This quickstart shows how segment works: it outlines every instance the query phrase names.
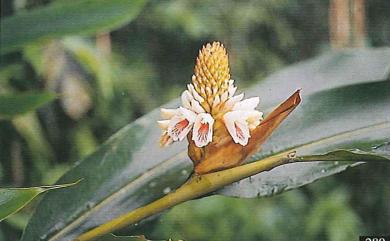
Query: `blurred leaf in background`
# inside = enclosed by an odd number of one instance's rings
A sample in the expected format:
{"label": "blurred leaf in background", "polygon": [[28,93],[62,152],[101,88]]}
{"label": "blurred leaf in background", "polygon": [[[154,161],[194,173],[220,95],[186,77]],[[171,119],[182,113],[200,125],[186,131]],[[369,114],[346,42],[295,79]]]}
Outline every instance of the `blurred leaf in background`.
{"label": "blurred leaf in background", "polygon": [[3,54],[23,47],[27,44],[46,39],[72,34],[93,34],[99,31],[111,30],[131,21],[138,13],[144,4],[145,0],[134,0],[130,2],[123,0],[114,0],[109,2],[102,0],[81,0],[77,1],[59,1],[28,11],[24,11],[7,18],[2,21],[2,32],[0,40],[2,45],[1,52]]}
{"label": "blurred leaf in background", "polygon": [[32,111],[36,109],[42,105],[47,103],[51,101],[55,98],[54,94],[47,92],[45,93],[26,93],[16,94],[0,95],[0,118],[5,119],[10,119],[16,116]]}

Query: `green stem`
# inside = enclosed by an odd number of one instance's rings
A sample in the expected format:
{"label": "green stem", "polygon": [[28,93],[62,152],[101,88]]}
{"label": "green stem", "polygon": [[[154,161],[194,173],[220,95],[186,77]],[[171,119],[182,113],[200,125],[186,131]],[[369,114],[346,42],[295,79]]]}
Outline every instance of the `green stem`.
{"label": "green stem", "polygon": [[254,162],[225,170],[202,175],[195,175],[184,184],[176,190],[153,202],[116,218],[89,231],[76,238],[75,241],[84,241],[91,240],[105,234],[135,223],[145,218],[153,215],[181,203],[204,195],[214,191],[224,186],[242,179],[273,168],[294,161],[288,157],[290,152],[284,152],[277,155],[273,156]]}

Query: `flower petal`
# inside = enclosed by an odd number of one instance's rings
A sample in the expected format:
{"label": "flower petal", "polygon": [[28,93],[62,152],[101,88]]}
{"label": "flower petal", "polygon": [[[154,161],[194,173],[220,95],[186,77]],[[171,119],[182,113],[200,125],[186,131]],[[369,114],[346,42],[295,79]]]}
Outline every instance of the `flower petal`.
{"label": "flower petal", "polygon": [[190,123],[194,123],[196,118],[196,113],[195,113],[192,111],[188,109],[181,107],[179,107],[179,111],[182,116],[187,119]]}
{"label": "flower petal", "polygon": [[201,147],[205,146],[212,141],[213,129],[214,120],[210,114],[206,113],[201,113],[196,118],[193,130],[192,139],[197,147]]}
{"label": "flower petal", "polygon": [[228,83],[228,92],[229,96],[228,96],[229,98],[233,96],[234,95],[236,90],[237,90],[237,87],[234,86],[234,80],[232,79],[230,79]]}
{"label": "flower petal", "polygon": [[260,123],[260,122],[263,118],[263,113],[259,111],[255,110],[253,111],[247,111],[246,116],[246,121],[248,124],[250,130],[252,130],[256,128]]}
{"label": "flower petal", "polygon": [[242,100],[244,97],[244,93],[241,94],[233,97],[232,98],[234,102],[238,102]]}
{"label": "flower petal", "polygon": [[206,112],[205,111],[198,101],[197,102],[194,98],[191,102],[191,110],[195,111],[194,112],[199,114],[200,113]]}
{"label": "flower petal", "polygon": [[202,103],[204,100],[198,93],[195,89],[193,85],[192,84],[188,84],[187,87],[190,92],[194,98],[196,100],[200,103]]}
{"label": "flower petal", "polygon": [[191,129],[193,123],[190,123],[189,120],[181,116],[174,116],[170,121],[169,126],[168,124],[167,134],[171,137],[173,141],[180,141],[184,139]]}
{"label": "flower petal", "polygon": [[229,111],[233,108],[235,104],[243,99],[244,95],[243,92],[242,94],[235,96],[234,96],[230,98],[226,101],[224,109]]}
{"label": "flower petal", "polygon": [[184,108],[188,109],[197,113],[200,113],[205,112],[203,108],[201,106],[199,102],[195,99],[193,95],[189,90],[186,90],[182,93],[181,98],[182,104]]}
{"label": "flower petal", "polygon": [[223,118],[224,118],[224,122],[227,129],[232,138],[235,143],[238,143],[244,146],[247,145],[249,138],[250,138],[249,127],[245,119],[245,117],[241,111],[232,111],[227,113],[226,113]]}
{"label": "flower petal", "polygon": [[173,143],[173,140],[168,134],[166,130],[162,135],[160,139],[160,146],[165,147]]}
{"label": "flower petal", "polygon": [[164,119],[170,119],[174,116],[178,114],[179,110],[177,109],[170,109],[162,108],[160,109],[161,117]]}
{"label": "flower petal", "polygon": [[182,104],[185,108],[190,109],[191,109],[191,100],[193,100],[193,96],[191,94],[188,90],[186,90],[182,93],[181,98]]}
{"label": "flower petal", "polygon": [[226,92],[224,92],[221,96],[221,101],[224,102],[228,100],[229,94],[227,90]]}
{"label": "flower petal", "polygon": [[168,127],[170,120],[159,120],[161,121],[157,121],[157,122],[159,126],[162,130],[166,130]]}
{"label": "flower petal", "polygon": [[190,110],[187,109],[182,107],[179,107],[178,111],[179,113],[171,118],[169,122],[167,130],[167,134],[174,140],[172,141],[180,141],[184,139],[187,134],[188,134],[192,127],[196,117],[196,114]]}
{"label": "flower petal", "polygon": [[249,98],[236,103],[233,108],[233,110],[254,110],[257,106],[259,103],[259,97],[251,97],[253,98]]}
{"label": "flower petal", "polygon": [[237,89],[238,88],[233,85],[231,85],[231,87],[230,85],[228,89],[229,97],[232,97],[235,93]]}

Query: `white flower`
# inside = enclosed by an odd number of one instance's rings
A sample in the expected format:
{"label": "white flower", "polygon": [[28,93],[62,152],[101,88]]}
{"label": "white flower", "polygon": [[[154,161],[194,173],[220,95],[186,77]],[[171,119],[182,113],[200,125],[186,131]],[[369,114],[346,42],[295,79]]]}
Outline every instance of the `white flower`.
{"label": "white flower", "polygon": [[163,132],[160,139],[160,145],[163,146],[167,146],[173,143],[173,139],[168,135],[168,126],[171,118],[177,114],[178,114],[178,109],[168,109],[162,108],[160,109],[161,115],[161,117],[165,119],[166,120],[157,121],[159,126],[162,130]]}
{"label": "white flower", "polygon": [[196,113],[184,108],[180,107],[176,109],[169,109],[161,108],[161,115],[165,120],[158,121],[158,123],[163,132],[159,143],[163,146],[167,146],[176,141],[180,141],[184,139],[191,129],[194,123],[196,117]]}
{"label": "white flower", "polygon": [[197,115],[194,126],[193,130],[192,139],[194,141],[196,146],[201,147],[205,146],[212,141],[213,129],[214,120],[210,114],[206,113],[202,113],[198,115]]}
{"label": "white flower", "polygon": [[[158,123],[163,132],[160,143],[164,146],[166,146],[176,141],[182,141],[192,129],[196,120],[198,120],[199,123],[195,126],[200,126],[199,131],[203,131],[206,125],[212,128],[214,121],[210,115],[206,114],[199,102],[204,100],[197,94],[195,90],[188,85],[188,89],[183,92],[181,96],[182,106],[176,109],[167,109],[161,108],[161,117],[165,120],[158,121]],[[198,135],[198,133],[193,133],[201,138],[202,136],[201,140],[196,142],[199,147],[206,145],[212,140],[212,133],[210,136],[210,132],[207,128],[206,139],[203,138],[204,133]],[[207,123],[203,123],[205,118]],[[207,140],[206,144],[202,144]],[[196,116],[204,117],[202,118]],[[210,122],[210,118],[212,119]],[[203,121],[202,123],[199,122]]]}
{"label": "white flower", "polygon": [[195,91],[193,92],[191,92],[187,90],[186,90],[182,93],[181,98],[183,107],[188,109],[198,114],[201,113],[205,112],[201,105],[200,104],[199,100],[202,100],[202,97],[194,95]]}
{"label": "white flower", "polygon": [[257,127],[262,119],[263,113],[255,110],[259,102],[259,97],[255,97],[240,101],[235,103],[231,111],[227,112],[223,117],[224,122],[226,127],[234,142],[243,145],[243,146],[247,145],[248,141],[250,137],[250,131]]}
{"label": "white flower", "polygon": [[[176,109],[161,109],[161,116],[166,120],[158,121],[160,128],[164,131],[161,140],[161,144],[165,146],[177,141],[182,141],[192,129],[192,139],[197,147],[203,147],[212,142],[213,134],[213,125],[215,120],[211,114],[206,112],[201,103],[204,103],[204,98],[199,95],[192,84],[188,84],[188,89],[181,94],[182,106]],[[250,131],[257,127],[262,119],[263,113],[255,110],[259,102],[259,98],[255,97],[243,100],[244,94],[233,96],[236,90],[232,80],[230,79],[228,89],[220,95],[215,94],[212,102],[207,104],[213,108],[213,109],[223,113],[223,120],[226,127],[234,142],[246,146],[250,137]]]}
{"label": "white flower", "polygon": [[[256,97],[243,100],[244,94],[235,95],[237,88],[234,84],[234,80],[230,79],[230,72],[228,62],[228,56],[226,50],[223,45],[218,42],[205,45],[201,50],[197,58],[192,79],[192,83],[187,85],[187,89],[182,93],[181,98],[182,105],[177,109],[161,109],[161,115],[164,120],[158,122],[163,132],[160,143],[164,146],[176,141],[182,141],[192,130],[192,139],[196,147],[204,147],[213,141],[213,127],[215,120],[223,121],[234,142],[246,146],[250,137],[250,131],[257,127],[262,119],[262,113],[255,109],[259,102],[259,98]],[[215,132],[214,134],[223,133],[227,132]]]}

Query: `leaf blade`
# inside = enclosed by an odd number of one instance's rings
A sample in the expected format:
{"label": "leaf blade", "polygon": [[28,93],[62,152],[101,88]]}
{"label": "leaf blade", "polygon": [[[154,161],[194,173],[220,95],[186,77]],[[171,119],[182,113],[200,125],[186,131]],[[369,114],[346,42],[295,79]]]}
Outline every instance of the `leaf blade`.
{"label": "leaf blade", "polygon": [[56,37],[73,34],[80,34],[87,35],[102,31],[108,31],[119,27],[131,21],[139,12],[145,3],[145,0],[135,0],[131,1],[119,0],[108,1],[98,0],[79,0],[81,1],[61,2],[52,4],[6,18],[2,22],[2,32],[0,36],[0,42],[2,43],[1,54],[16,50],[27,44]]}
{"label": "leaf blade", "polygon": [[34,199],[34,198],[40,194],[50,190],[68,187],[73,186],[79,182],[74,182],[74,183],[55,185],[38,187],[22,188],[0,188],[0,222],[21,209]]}
{"label": "leaf blade", "polygon": [[[318,179],[342,172],[348,168],[364,164],[365,161],[390,161],[390,152],[382,153],[371,148],[371,146],[377,146],[377,143],[385,143],[390,133],[390,123],[383,125],[378,125],[375,133],[371,131],[360,133],[358,137],[361,140],[368,138],[373,134],[377,136],[381,135],[384,140],[377,140],[372,142],[367,146],[368,143],[364,143],[367,150],[363,150],[364,146],[362,144],[360,150],[340,149],[333,151],[327,151],[333,148],[324,149],[328,143],[322,143],[322,145],[317,145],[313,143],[290,150],[296,152],[298,162],[278,167],[267,172],[261,173],[224,187],[215,193],[227,196],[248,198],[261,197],[265,197],[273,195],[309,184]],[[344,143],[349,137],[345,134],[344,139],[340,139],[336,146],[348,148],[349,146]],[[310,153],[319,153],[316,155],[310,155]],[[312,161],[307,163],[304,161]]]}
{"label": "leaf blade", "polygon": [[[272,143],[278,143],[282,146],[291,146],[290,152],[296,152],[297,158],[317,155],[321,155],[341,149],[359,149],[363,151],[369,151],[376,146],[388,142],[390,135],[390,106],[386,103],[390,103],[390,81],[375,82],[342,87],[323,92],[317,93],[314,98],[309,97],[294,114],[297,119],[289,119],[284,126],[275,132],[268,142],[264,144],[262,152],[251,159],[261,159],[261,158],[284,150]],[[236,184],[224,188],[217,193],[228,196],[240,197],[240,191],[243,197],[257,197],[275,194],[270,184],[284,183],[282,190],[289,190],[310,183],[315,180],[310,176],[314,169],[319,173],[318,177],[325,177],[339,172],[352,165],[354,162],[333,164],[329,162],[321,164],[321,168],[317,168],[314,163],[296,163],[276,168],[267,173],[263,173],[243,180]],[[290,178],[282,173],[294,174],[301,177]],[[361,114],[360,109],[365,109],[365,115]],[[326,108],[320,103],[329,103]],[[366,161],[362,155],[360,160],[355,161]],[[309,116],[315,112],[318,116]],[[349,161],[340,159],[335,161]],[[257,189],[256,185],[262,187]],[[250,189],[254,190],[252,195]],[[305,122],[301,123],[305,118]],[[268,182],[265,180],[273,180]]]}

